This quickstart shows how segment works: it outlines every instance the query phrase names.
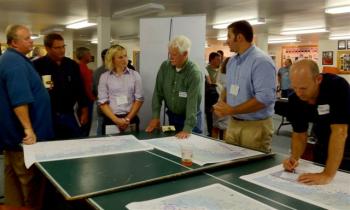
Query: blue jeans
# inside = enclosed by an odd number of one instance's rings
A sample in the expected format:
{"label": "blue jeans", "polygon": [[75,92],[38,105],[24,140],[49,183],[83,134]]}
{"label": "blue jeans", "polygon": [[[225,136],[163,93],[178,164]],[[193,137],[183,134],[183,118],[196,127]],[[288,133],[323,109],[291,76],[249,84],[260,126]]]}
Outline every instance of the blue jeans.
{"label": "blue jeans", "polygon": [[[174,125],[177,132],[178,132],[182,131],[184,127],[185,117],[185,116],[175,114],[169,110],[166,111],[166,112],[168,116],[169,121],[169,125]],[[202,132],[201,128],[202,114],[200,110],[196,115],[197,116],[197,120],[196,125],[193,129],[192,132],[201,134]]]}

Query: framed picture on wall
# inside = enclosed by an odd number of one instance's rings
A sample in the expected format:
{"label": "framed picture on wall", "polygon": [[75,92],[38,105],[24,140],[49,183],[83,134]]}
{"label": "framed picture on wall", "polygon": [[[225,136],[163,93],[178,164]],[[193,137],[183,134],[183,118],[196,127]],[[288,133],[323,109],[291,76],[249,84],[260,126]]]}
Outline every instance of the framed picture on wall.
{"label": "framed picture on wall", "polygon": [[350,40],[347,40],[347,49],[350,50]]}
{"label": "framed picture on wall", "polygon": [[322,54],[322,65],[333,65],[333,51],[323,51]]}
{"label": "framed picture on wall", "polygon": [[347,45],[346,40],[338,40],[338,50],[345,50],[346,48],[346,43]]}

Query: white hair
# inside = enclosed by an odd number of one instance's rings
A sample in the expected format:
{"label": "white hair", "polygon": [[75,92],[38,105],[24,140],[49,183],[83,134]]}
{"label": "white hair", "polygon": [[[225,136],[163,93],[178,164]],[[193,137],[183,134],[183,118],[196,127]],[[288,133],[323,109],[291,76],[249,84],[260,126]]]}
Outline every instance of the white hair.
{"label": "white hair", "polygon": [[173,38],[168,45],[169,48],[177,48],[181,54],[185,52],[187,52],[189,53],[191,47],[191,43],[190,39],[183,35],[180,35]]}

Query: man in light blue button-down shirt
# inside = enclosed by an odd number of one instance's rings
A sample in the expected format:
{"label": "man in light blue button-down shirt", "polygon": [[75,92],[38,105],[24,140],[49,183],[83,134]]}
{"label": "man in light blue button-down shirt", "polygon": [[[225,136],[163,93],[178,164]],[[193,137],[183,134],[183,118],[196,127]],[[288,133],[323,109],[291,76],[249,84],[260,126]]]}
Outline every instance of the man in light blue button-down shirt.
{"label": "man in light blue button-down shirt", "polygon": [[228,37],[227,42],[232,53],[236,51],[237,55],[231,57],[227,65],[227,74],[226,101],[222,100],[217,103],[214,107],[215,113],[219,117],[228,115],[232,116],[225,137],[226,142],[239,145],[266,152],[270,152],[273,129],[272,116],[274,112],[274,107],[276,87],[276,70],[272,59],[265,53],[252,44],[253,38],[253,30],[251,25],[246,21],[238,21],[231,24],[228,28]]}

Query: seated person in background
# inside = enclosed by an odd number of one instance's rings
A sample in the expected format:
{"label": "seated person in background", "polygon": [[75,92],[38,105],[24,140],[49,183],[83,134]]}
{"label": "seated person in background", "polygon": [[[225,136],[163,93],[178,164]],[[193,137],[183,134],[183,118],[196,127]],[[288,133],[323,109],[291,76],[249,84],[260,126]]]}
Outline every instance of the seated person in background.
{"label": "seated person in background", "polygon": [[317,173],[300,174],[298,181],[309,185],[328,184],[334,177],[338,168],[346,170],[350,170],[350,150],[349,131],[348,126],[350,122],[350,88],[348,82],[344,79],[336,75],[330,74],[320,74],[317,64],[311,60],[302,60],[292,65],[290,73],[291,83],[295,93],[289,97],[289,106],[288,108],[293,129],[292,140],[291,156],[283,162],[284,168],[288,171],[292,171],[297,167],[298,161],[306,148],[308,124],[310,121],[314,121],[314,130],[318,140],[315,145],[314,154],[314,161],[325,165],[324,171]]}
{"label": "seated person in background", "polygon": [[107,70],[108,68],[109,70],[101,75],[98,87],[98,100],[99,106],[104,115],[106,116],[102,124],[103,128],[102,134],[105,134],[105,125],[111,124],[115,124],[120,131],[125,131],[129,126],[131,131],[138,131],[139,119],[137,114],[144,101],[141,78],[138,72],[127,68],[128,60],[126,49],[119,45],[114,45],[108,50],[105,61]]}
{"label": "seated person in background", "polygon": [[168,45],[169,55],[169,59],[162,63],[158,72],[154,91],[152,101],[152,116],[153,118],[146,129],[146,132],[151,132],[160,126],[160,111],[162,106],[162,102],[164,99],[166,111],[169,119],[169,124],[175,126],[177,132],[178,132],[176,136],[181,139],[186,138],[193,132],[201,133],[201,113],[200,109],[201,97],[201,89],[203,82],[202,74],[197,65],[188,58],[191,45],[191,41],[186,37],[181,35],[174,38]]}
{"label": "seated person in background", "polygon": [[279,85],[281,92],[281,97],[284,98],[288,98],[288,97],[293,91],[290,86],[290,82],[289,75],[290,67],[292,64],[292,63],[291,59],[286,59],[284,63],[284,67],[280,68],[278,71],[278,77]]}

